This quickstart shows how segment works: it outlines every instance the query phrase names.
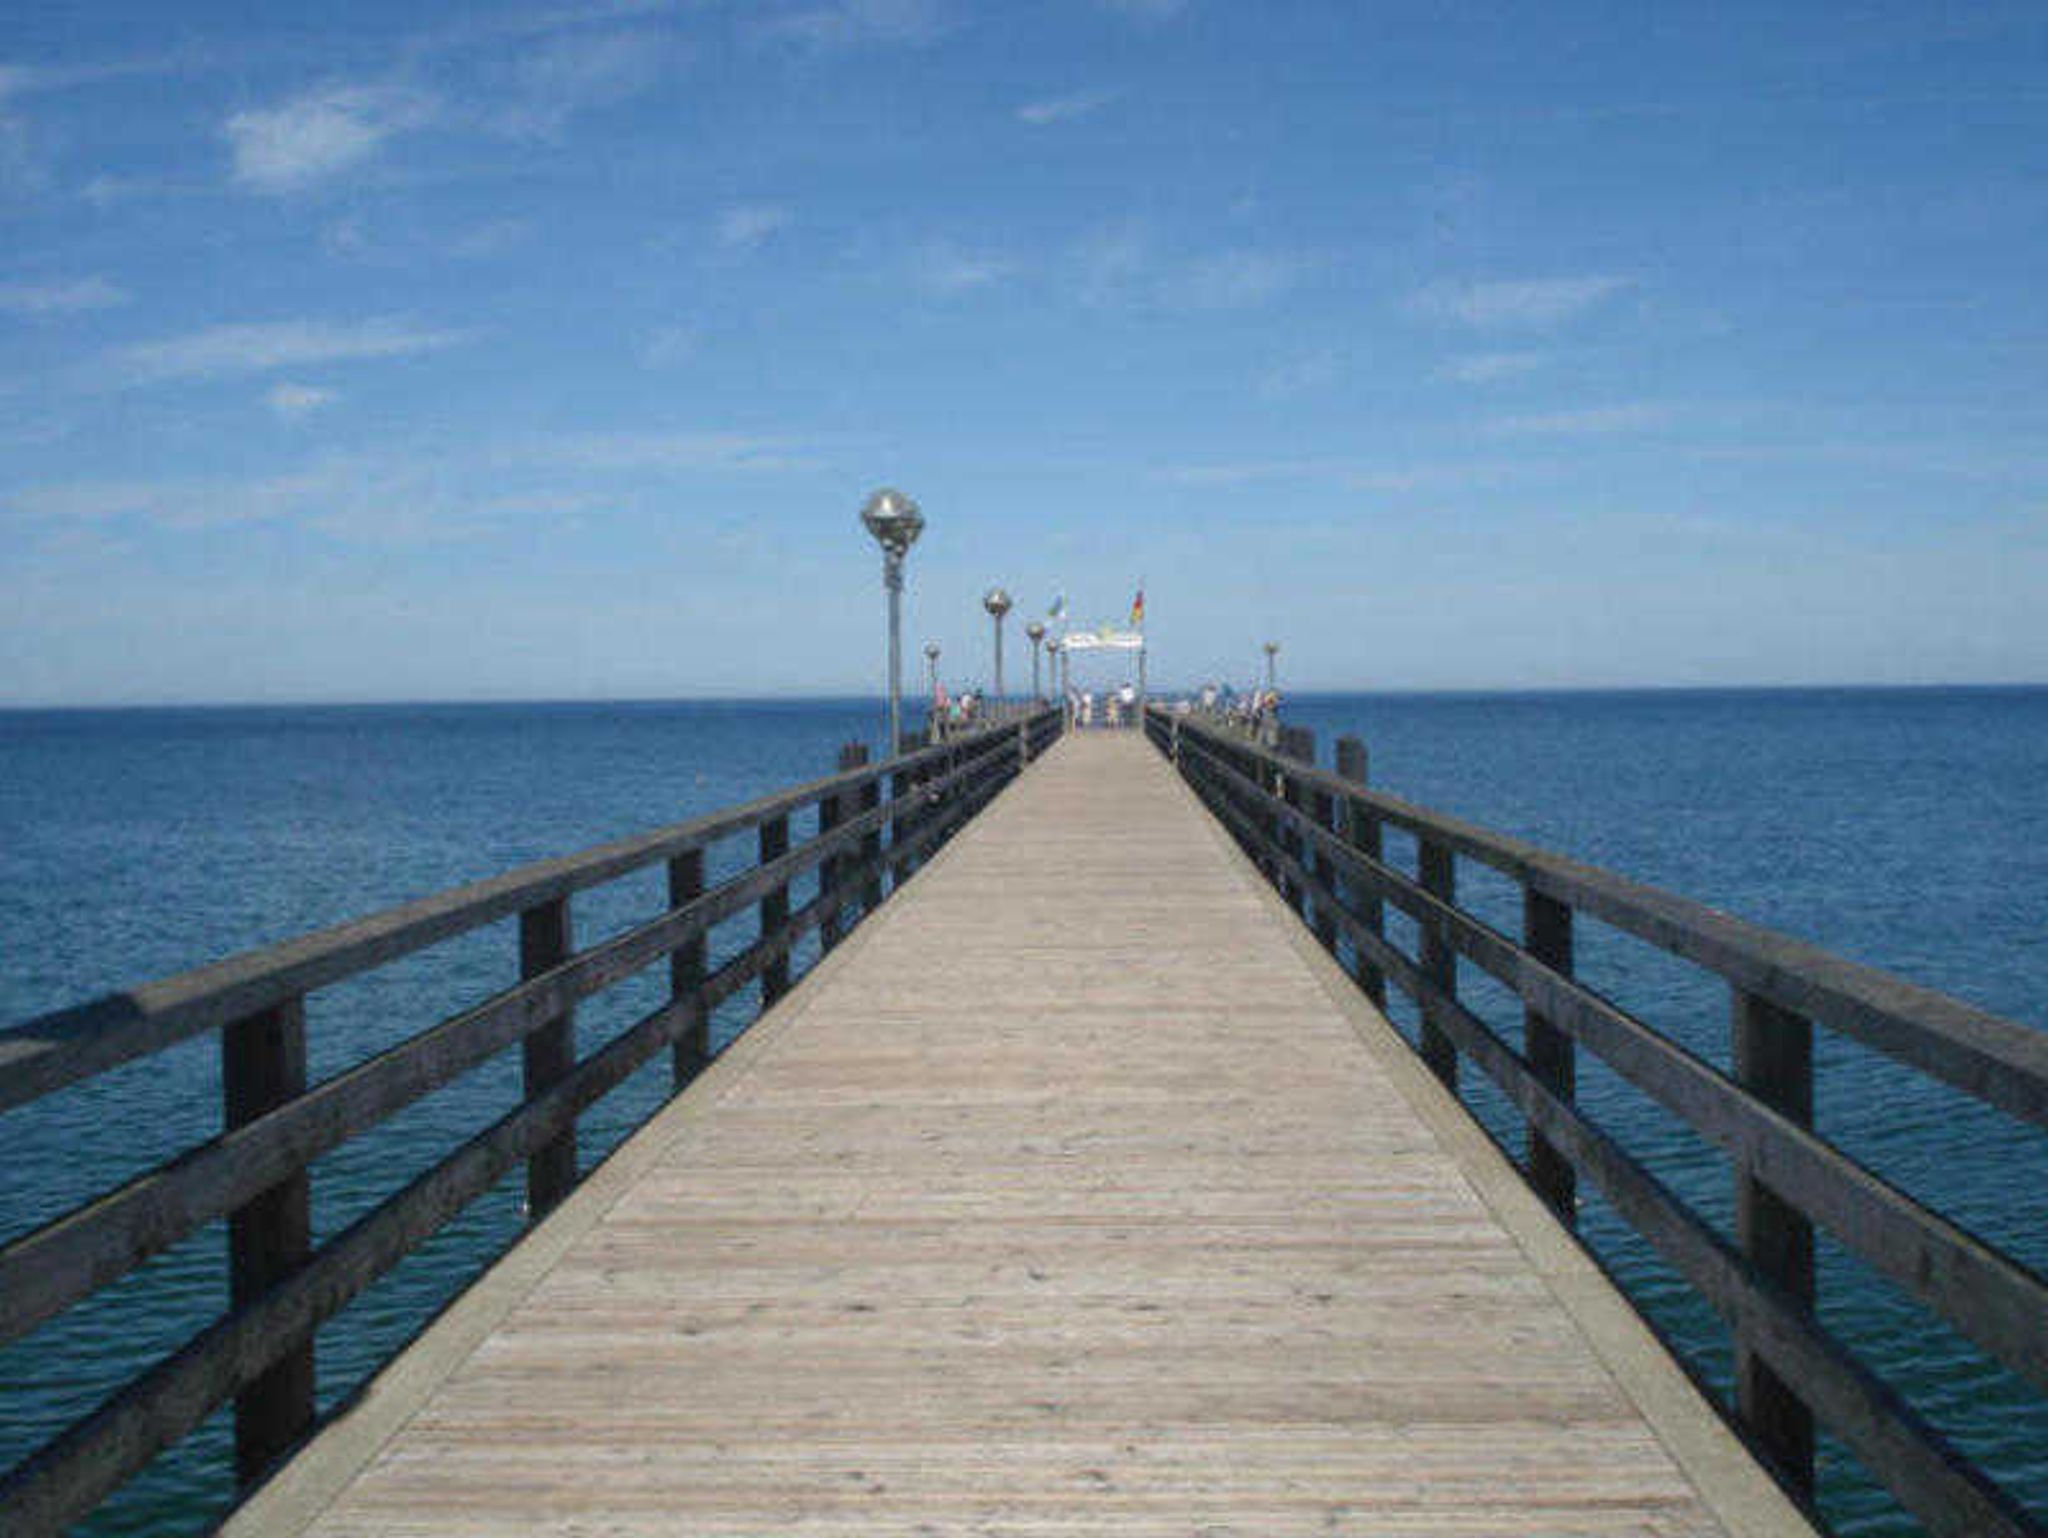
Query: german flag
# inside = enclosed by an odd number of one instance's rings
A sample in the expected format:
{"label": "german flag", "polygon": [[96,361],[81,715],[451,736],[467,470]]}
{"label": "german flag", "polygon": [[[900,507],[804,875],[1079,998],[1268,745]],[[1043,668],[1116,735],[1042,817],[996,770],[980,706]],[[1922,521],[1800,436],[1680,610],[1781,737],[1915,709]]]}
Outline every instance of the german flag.
{"label": "german flag", "polygon": [[1131,607],[1129,623],[1132,628],[1141,628],[1144,621],[1144,610],[1145,602],[1142,584],[1137,591]]}

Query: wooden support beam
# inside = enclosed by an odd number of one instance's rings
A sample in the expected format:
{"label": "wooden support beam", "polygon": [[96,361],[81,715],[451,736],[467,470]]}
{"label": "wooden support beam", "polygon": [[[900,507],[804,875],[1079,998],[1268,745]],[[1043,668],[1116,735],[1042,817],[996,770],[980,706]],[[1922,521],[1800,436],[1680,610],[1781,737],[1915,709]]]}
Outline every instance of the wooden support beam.
{"label": "wooden support beam", "polygon": [[[221,1034],[225,1126],[231,1131],[302,1094],[308,1085],[304,1001],[293,999],[226,1025]],[[304,1267],[310,1252],[310,1185],[303,1167],[234,1210],[228,1219],[230,1297],[233,1308],[245,1307]],[[312,1426],[315,1412],[314,1344],[310,1334],[240,1392],[235,1398],[235,1468],[238,1485],[252,1484]]]}
{"label": "wooden support beam", "polygon": [[[699,996],[705,972],[707,948],[702,931],[678,945],[670,954],[671,999],[688,1002],[697,1014],[690,1026],[676,1038],[672,1048],[672,1086],[677,1092],[686,1087],[710,1060],[710,1012]],[[704,857],[701,848],[681,853],[668,862],[668,904],[671,910],[683,908],[703,894],[704,886]]]}
{"label": "wooden support beam", "polygon": [[[1732,998],[1732,1059],[1735,1080],[1759,1099],[1801,1126],[1811,1127],[1813,1112],[1813,1050],[1811,1022],[1739,988]],[[1737,1338],[1737,1406],[1740,1419],[1760,1451],[1793,1491],[1810,1496],[1815,1478],[1815,1438],[1812,1411],[1793,1387],[1760,1358],[1747,1340]],[[1756,1269],[1797,1304],[1811,1311],[1815,1300],[1815,1260],[1812,1221],[1768,1185],[1738,1167],[1736,1195],[1737,1242]]]}
{"label": "wooden support beam", "polygon": [[[1575,1101],[1576,1063],[1574,1041],[1542,1012],[1531,1006],[1524,1011],[1524,1054],[1535,1076],[1561,1103]],[[1572,912],[1567,906],[1535,890],[1524,890],[1524,947],[1534,958],[1564,976],[1572,975],[1574,959]],[[1526,1172],[1531,1185],[1567,1227],[1576,1227],[1577,1207],[1576,1170],[1570,1161],[1532,1122],[1527,1129]]]}
{"label": "wooden support beam", "polygon": [[[567,1006],[524,1038],[522,1049],[524,1099],[533,1101],[569,1074],[575,1065],[574,1008]],[[568,897],[560,897],[525,910],[520,915],[520,967],[523,980],[535,977],[568,960],[573,953],[573,931]],[[528,1222],[537,1224],[573,1187],[577,1174],[576,1132],[572,1124],[531,1155],[527,1163]]]}

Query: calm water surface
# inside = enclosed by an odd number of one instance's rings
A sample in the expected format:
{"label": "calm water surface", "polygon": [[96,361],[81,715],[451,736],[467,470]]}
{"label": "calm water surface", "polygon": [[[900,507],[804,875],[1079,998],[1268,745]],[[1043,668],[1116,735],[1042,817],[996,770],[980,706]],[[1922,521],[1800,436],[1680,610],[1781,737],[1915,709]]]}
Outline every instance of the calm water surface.
{"label": "calm water surface", "polygon": [[[656,826],[826,771],[841,741],[878,738],[879,707],[864,702],[0,713],[0,1020],[10,1021],[555,853]],[[1326,763],[1337,732],[1361,735],[1382,788],[1716,904],[2039,1027],[2048,1017],[2048,689],[1306,697],[1290,701],[1289,718],[1316,729]],[[1830,1138],[2039,1268],[2048,1266],[2048,1144],[1856,1047],[1822,1039],[1818,1119]],[[0,1118],[0,1235],[13,1235],[217,1129],[218,1074],[211,1040],[202,1039]],[[0,1355],[0,1459],[13,1460],[181,1340],[222,1305],[221,1233],[206,1230]],[[1823,1315],[1889,1371],[1923,1414],[2048,1512],[2048,1417],[2041,1400],[1838,1251],[1823,1252]],[[508,981],[517,969],[514,925],[501,924],[313,998],[309,1041],[316,1078],[391,1044]],[[319,1342],[323,1402],[334,1403],[519,1230],[517,1174],[331,1322]],[[330,1235],[517,1100],[515,1053],[445,1089],[315,1166],[315,1229]],[[1727,999],[1712,981],[1640,944],[1583,927],[1580,968],[1593,984],[1725,1065]],[[1727,1163],[1594,1063],[1585,1065],[1581,1095],[1632,1150],[1724,1227],[1733,1220]],[[174,1532],[200,1528],[226,1499],[223,1414],[122,1493],[86,1529],[95,1533]],[[1585,1235],[1709,1384],[1725,1382],[1729,1353],[1718,1325],[1596,1200]],[[1914,1532],[1841,1452],[1826,1449],[1824,1504],[1839,1528],[1856,1533]],[[662,1098],[666,1078],[658,1062],[593,1109],[580,1139],[587,1165]],[[660,908],[659,872],[577,902],[579,941],[613,931]],[[578,1012],[584,1051],[652,1006],[656,979]],[[1464,890],[1506,927],[1520,921],[1516,893],[1474,872]],[[1460,984],[1488,1017],[1513,1028],[1520,1013],[1469,970]],[[1514,1112],[1482,1086],[1472,1098],[1495,1135],[1519,1145]],[[746,919],[715,936],[714,956],[746,943]]]}

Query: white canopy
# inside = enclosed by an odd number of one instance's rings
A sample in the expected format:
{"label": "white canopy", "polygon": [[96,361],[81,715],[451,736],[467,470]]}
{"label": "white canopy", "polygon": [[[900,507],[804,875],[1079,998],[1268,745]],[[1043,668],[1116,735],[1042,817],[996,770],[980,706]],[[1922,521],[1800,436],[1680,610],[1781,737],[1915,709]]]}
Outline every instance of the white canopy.
{"label": "white canopy", "polygon": [[1066,633],[1059,641],[1063,650],[1076,651],[1109,650],[1114,651],[1144,651],[1144,637],[1141,631],[1120,631],[1104,625],[1094,630],[1077,630]]}

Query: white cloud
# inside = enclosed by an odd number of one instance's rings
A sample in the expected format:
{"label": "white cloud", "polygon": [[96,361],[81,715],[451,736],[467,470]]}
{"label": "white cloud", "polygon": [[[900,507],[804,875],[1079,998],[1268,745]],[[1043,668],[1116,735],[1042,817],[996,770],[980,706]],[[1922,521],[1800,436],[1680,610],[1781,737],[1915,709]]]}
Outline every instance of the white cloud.
{"label": "white cloud", "polygon": [[131,297],[128,292],[99,276],[44,284],[0,283],[0,311],[26,316],[41,317],[109,308],[127,303]]}
{"label": "white cloud", "polygon": [[1670,422],[1673,413],[1669,407],[1645,403],[1620,405],[1505,417],[1491,424],[1496,432],[1557,436],[1588,436],[1644,430]]}
{"label": "white cloud", "polygon": [[728,251],[749,252],[756,250],[790,223],[790,215],[786,209],[771,205],[754,204],[734,206],[723,211],[716,221],[715,234],[718,244]]}
{"label": "white cloud", "polygon": [[1015,115],[1018,121],[1030,126],[1045,126],[1081,119],[1092,115],[1115,100],[1118,93],[1107,90],[1097,90],[1032,101],[1019,107]]}
{"label": "white cloud", "polygon": [[612,473],[669,472],[700,470],[782,470],[803,465],[802,446],[797,440],[726,432],[687,430],[657,430],[653,431],[577,434],[532,440],[503,451],[496,457],[503,462],[533,463],[559,469]]}
{"label": "white cloud", "polygon": [[344,324],[304,321],[224,325],[176,337],[123,347],[107,355],[105,363],[115,383],[135,385],[258,374],[280,369],[342,361],[404,356],[443,349],[470,340],[471,334],[456,330],[423,328],[393,317]]}
{"label": "white cloud", "polygon": [[338,397],[331,389],[288,382],[278,382],[265,395],[265,404],[279,419],[290,422],[300,420],[332,403]]}
{"label": "white cloud", "polygon": [[1411,297],[1410,308],[1426,318],[1454,322],[1475,328],[1547,328],[1575,318],[1632,285],[1630,278],[1597,275],[1584,277],[1431,285]]}
{"label": "white cloud", "polygon": [[1523,351],[1463,355],[1446,360],[1433,371],[1433,378],[1457,383],[1484,384],[1524,375],[1539,368],[1544,361],[1542,353]]}
{"label": "white cloud", "polygon": [[922,247],[913,258],[913,278],[919,287],[929,292],[945,295],[959,294],[993,286],[1012,276],[1016,269],[1014,262],[996,253],[969,251],[947,242],[936,242]]}
{"label": "white cloud", "polygon": [[435,105],[420,93],[380,86],[328,86],[269,109],[244,111],[230,116],[223,128],[233,150],[235,180],[255,190],[273,193],[295,192],[369,160],[390,137],[421,127],[434,117]]}
{"label": "white cloud", "polygon": [[670,35],[653,29],[637,28],[595,33],[574,33],[553,38],[520,58],[512,71],[512,100],[490,116],[492,126],[505,133],[547,139],[557,137],[575,115],[627,101],[653,87],[666,73],[678,52]]}
{"label": "white cloud", "polygon": [[643,340],[640,350],[640,357],[644,366],[651,368],[664,368],[673,366],[692,356],[698,344],[697,334],[691,328],[681,325],[665,325],[654,328]]}
{"label": "white cloud", "polygon": [[1169,284],[1169,299],[1198,308],[1215,309],[1249,308],[1269,303],[1293,289],[1308,268],[1307,261],[1296,254],[1266,250],[1234,250],[1201,257],[1188,264]]}
{"label": "white cloud", "polygon": [[1324,350],[1290,360],[1267,369],[1258,379],[1258,392],[1268,400],[1284,400],[1327,387],[1336,381],[1340,371],[1340,359],[1334,351]]}
{"label": "white cloud", "polygon": [[783,4],[759,20],[755,30],[762,37],[816,49],[843,48],[869,44],[921,44],[935,39],[955,25],[946,0],[830,0],[826,3]]}

